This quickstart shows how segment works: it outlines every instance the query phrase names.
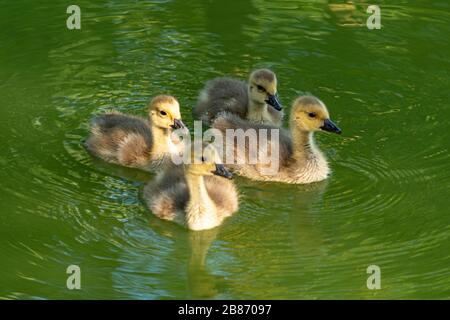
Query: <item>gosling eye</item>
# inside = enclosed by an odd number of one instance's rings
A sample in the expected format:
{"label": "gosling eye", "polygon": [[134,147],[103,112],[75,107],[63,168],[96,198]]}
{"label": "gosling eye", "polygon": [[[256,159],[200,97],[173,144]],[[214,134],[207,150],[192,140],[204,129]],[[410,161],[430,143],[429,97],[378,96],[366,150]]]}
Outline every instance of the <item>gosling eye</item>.
{"label": "gosling eye", "polygon": [[259,85],[257,85],[257,87],[258,91],[262,92],[266,92],[266,90],[263,86]]}
{"label": "gosling eye", "polygon": [[308,115],[310,118],[315,118],[316,117],[316,113],[314,112],[309,112]]}
{"label": "gosling eye", "polygon": [[167,114],[168,113],[162,110],[160,112],[161,115],[166,116]]}
{"label": "gosling eye", "polygon": [[202,162],[206,162],[206,158],[202,156],[201,159]]}

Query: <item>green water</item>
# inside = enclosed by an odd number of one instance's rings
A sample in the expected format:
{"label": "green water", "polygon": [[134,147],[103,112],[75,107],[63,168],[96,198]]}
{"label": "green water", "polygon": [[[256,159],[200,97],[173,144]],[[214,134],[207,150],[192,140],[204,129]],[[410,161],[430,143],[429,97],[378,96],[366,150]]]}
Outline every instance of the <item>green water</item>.
{"label": "green water", "polygon": [[[227,298],[321,299],[450,298],[450,178],[449,133],[450,7],[447,1],[372,1],[381,6],[382,30],[369,30],[365,27],[367,2],[342,11],[325,1],[181,1],[76,1],[82,11],[81,30],[66,29],[66,1],[1,1],[0,19],[0,298],[53,299],[116,299]],[[144,116],[149,98],[162,92],[179,97],[185,122],[192,127],[191,109],[205,80],[224,74],[245,78],[251,69],[268,66],[278,74],[280,98],[287,107],[298,94],[312,93],[328,104],[332,117],[344,131],[342,136],[318,133],[316,140],[329,159],[334,174],[328,181],[304,187],[236,179],[241,195],[241,210],[217,229],[196,234],[154,217],[143,205],[139,192],[152,175],[103,163],[87,154],[80,143],[87,135],[89,118],[110,108]],[[66,289],[66,268],[73,263],[81,268],[81,290]],[[367,266],[374,264],[381,268],[381,290],[367,290]]]}

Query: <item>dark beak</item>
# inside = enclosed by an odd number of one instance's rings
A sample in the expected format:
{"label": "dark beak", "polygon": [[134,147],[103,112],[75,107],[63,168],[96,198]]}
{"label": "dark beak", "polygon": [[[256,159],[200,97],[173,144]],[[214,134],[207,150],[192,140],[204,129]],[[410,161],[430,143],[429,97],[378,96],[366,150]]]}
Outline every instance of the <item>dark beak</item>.
{"label": "dark beak", "polygon": [[282,110],[282,107],[277,94],[274,95],[268,94],[268,99],[266,101],[267,105],[268,104],[277,110],[280,111]]}
{"label": "dark beak", "polygon": [[174,119],[174,121],[173,125],[170,126],[174,129],[179,129],[186,128],[185,124],[180,120],[182,119]]}
{"label": "dark beak", "polygon": [[226,178],[228,179],[232,179],[233,176],[231,172],[230,172],[225,168],[223,164],[216,164],[216,170],[212,172],[215,175],[221,176]]}
{"label": "dark beak", "polygon": [[322,130],[338,134],[341,134],[342,132],[340,128],[334,123],[329,119],[327,119],[324,121],[324,125],[321,127],[320,127]]}

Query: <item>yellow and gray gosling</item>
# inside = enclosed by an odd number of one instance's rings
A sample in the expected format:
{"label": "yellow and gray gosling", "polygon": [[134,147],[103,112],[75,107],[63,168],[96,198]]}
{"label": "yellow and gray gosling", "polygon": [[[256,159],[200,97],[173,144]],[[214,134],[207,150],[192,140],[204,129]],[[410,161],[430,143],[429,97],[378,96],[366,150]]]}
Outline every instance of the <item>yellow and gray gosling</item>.
{"label": "yellow and gray gosling", "polygon": [[275,73],[267,69],[260,69],[252,72],[247,83],[234,79],[225,77],[221,78],[216,78],[207,82],[206,86],[200,93],[197,104],[194,110],[194,116],[198,119],[202,120],[205,124],[210,124],[219,113],[226,111],[234,114],[243,119],[256,123],[268,124],[278,126],[282,125],[283,116],[282,107],[278,99],[277,90],[277,79]]}
{"label": "yellow and gray gosling", "polygon": [[238,210],[238,194],[233,183],[229,179],[233,176],[225,168],[221,162],[216,150],[211,145],[201,152],[198,147],[193,148],[198,151],[193,153],[190,164],[175,165],[172,163],[168,164],[164,171],[160,172],[155,180],[144,186],[143,197],[149,209],[159,218],[175,222],[192,230],[205,230],[219,226],[225,218],[231,215]]}
{"label": "yellow and gray gosling", "polygon": [[136,116],[123,114],[117,111],[113,111],[99,116],[93,119],[91,125],[91,134],[85,144],[88,150],[94,155],[106,161],[124,166],[137,168],[149,171],[158,167],[167,156],[175,152],[180,153],[184,148],[184,143],[177,139],[173,139],[171,135],[174,129],[182,129],[187,130],[181,119],[180,108],[178,101],[174,97],[166,95],[158,95],[151,100],[149,107],[149,119],[147,120]]}
{"label": "yellow and gray gosling", "polygon": [[[279,138],[271,142],[270,129],[278,129],[273,126],[253,124],[249,123],[230,113],[224,113],[215,120],[212,126],[225,134],[225,129],[255,129],[258,137],[258,152],[261,148],[259,142],[260,133],[259,129],[267,129],[268,137],[267,150],[271,150],[271,143],[277,144],[279,148],[278,162],[278,170],[276,174],[266,174],[262,169],[270,167],[271,154],[265,155],[262,151],[256,164],[249,164],[248,156],[244,164],[227,164],[235,173],[253,180],[270,181],[298,184],[312,183],[326,179],[331,172],[325,157],[315,144],[313,134],[318,131],[326,131],[340,134],[341,130],[330,120],[329,112],[323,102],[312,96],[302,96],[295,100],[292,107],[289,122],[290,131],[279,129]],[[236,156],[238,148],[247,155],[249,147],[248,142],[243,146],[238,146],[233,142],[225,147]]]}

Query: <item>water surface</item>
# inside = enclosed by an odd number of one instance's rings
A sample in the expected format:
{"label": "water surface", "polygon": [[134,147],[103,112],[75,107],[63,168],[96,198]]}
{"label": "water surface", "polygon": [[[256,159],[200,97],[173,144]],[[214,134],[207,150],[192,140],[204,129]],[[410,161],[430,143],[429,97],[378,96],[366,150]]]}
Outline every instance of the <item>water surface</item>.
{"label": "water surface", "polygon": [[[76,1],[82,12],[82,30],[69,31],[66,27],[66,3],[18,0],[3,3],[0,13],[0,167],[0,298],[53,299],[85,298],[89,299],[258,298],[289,299],[450,298],[450,237],[449,210],[450,168],[448,120],[449,116],[449,54],[450,9],[447,1],[398,1],[396,5],[381,0],[382,30],[368,30],[365,26],[367,2],[341,7],[325,1],[181,1]],[[279,94],[286,107],[299,94],[315,94],[328,105],[331,115],[343,130],[344,135],[317,134],[318,143],[329,159],[334,173],[326,182],[303,186],[253,182],[242,178],[236,179],[241,195],[241,210],[216,230],[194,233],[155,218],[143,205],[139,193],[150,174],[103,163],[87,154],[81,144],[88,132],[89,118],[111,108],[144,116],[149,98],[162,92],[178,96],[186,124],[192,127],[191,109],[205,80],[226,74],[244,79],[253,68],[269,67],[279,75]],[[66,268],[74,263],[82,269],[82,291],[66,289]],[[375,263],[382,271],[382,290],[368,290],[366,268]]]}

